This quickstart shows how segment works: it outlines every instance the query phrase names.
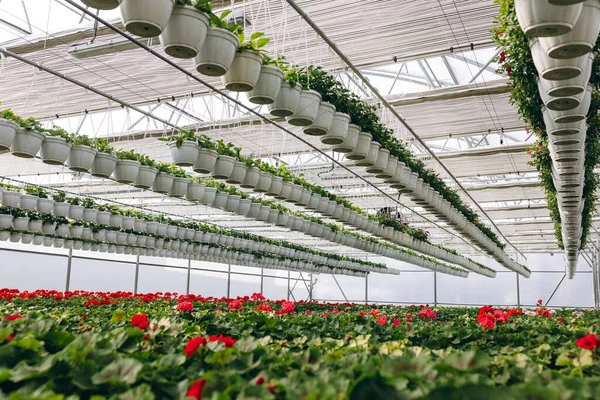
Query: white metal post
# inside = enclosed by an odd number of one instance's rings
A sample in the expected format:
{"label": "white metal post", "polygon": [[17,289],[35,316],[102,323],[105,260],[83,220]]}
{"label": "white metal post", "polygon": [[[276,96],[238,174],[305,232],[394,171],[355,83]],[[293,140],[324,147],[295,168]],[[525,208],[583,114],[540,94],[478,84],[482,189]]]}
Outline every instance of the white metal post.
{"label": "white metal post", "polygon": [[190,294],[190,290],[191,274],[191,255],[188,260],[187,278],[186,293],[186,294]]}
{"label": "white metal post", "polygon": [[137,294],[138,292],[139,274],[139,263],[140,265],[139,258],[139,254],[136,259],[135,279],[134,284],[134,292],[132,293]]}
{"label": "white metal post", "polygon": [[69,291],[70,287],[71,274],[72,262],[72,249],[69,249],[68,259],[67,266],[67,271],[66,280],[65,291]]}

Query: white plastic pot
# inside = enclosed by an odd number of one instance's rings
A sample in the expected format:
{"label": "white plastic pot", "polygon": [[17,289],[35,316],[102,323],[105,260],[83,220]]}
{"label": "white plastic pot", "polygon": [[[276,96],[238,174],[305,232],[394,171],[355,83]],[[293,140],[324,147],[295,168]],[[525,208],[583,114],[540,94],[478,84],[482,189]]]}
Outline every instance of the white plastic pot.
{"label": "white plastic pot", "polygon": [[181,198],[184,197],[187,193],[187,189],[189,182],[190,181],[186,178],[179,177],[175,177],[172,184],[168,194],[171,197]]}
{"label": "white plastic pot", "polygon": [[94,162],[91,168],[91,174],[94,176],[104,178],[109,178],[115,170],[118,159],[115,155],[105,153],[101,152],[98,152],[94,160]]}
{"label": "white plastic pot", "polygon": [[359,133],[356,145],[353,151],[346,155],[346,159],[358,161],[363,160],[367,157],[369,152],[372,139],[371,134],[361,131]]}
{"label": "white plastic pot", "polygon": [[268,105],[269,110],[271,115],[281,117],[287,117],[292,116],[298,107],[302,90],[301,84],[295,84],[293,87],[288,81],[283,81],[281,85],[279,93],[274,103]]}
{"label": "white plastic pot", "polygon": [[58,217],[66,217],[69,215],[69,211],[71,206],[69,203],[63,202],[55,202],[53,208],[53,214]]}
{"label": "white plastic pot", "polygon": [[71,149],[68,160],[68,168],[74,171],[79,172],[88,172],[92,166],[94,162],[95,157],[98,152],[97,150],[89,146],[81,145],[74,145]]}
{"label": "white plastic pot", "polygon": [[280,200],[284,200],[288,198],[292,190],[292,183],[288,181],[283,181],[282,184],[279,194],[274,196],[276,199]]}
{"label": "white plastic pot", "polygon": [[326,102],[321,102],[318,111],[317,116],[313,123],[303,129],[304,133],[311,136],[321,136],[326,135],[330,128],[333,122],[334,113],[336,109],[334,105]]}
{"label": "white plastic pot", "polygon": [[582,95],[580,96],[576,95],[570,96],[553,97],[549,95],[543,82],[553,82],[540,79],[538,82],[538,90],[541,97],[542,101],[547,109],[555,111],[566,111],[571,110],[575,108],[580,104]]}
{"label": "white plastic pot", "polygon": [[43,198],[38,198],[37,203],[37,208],[38,212],[47,214],[52,213],[52,212],[54,208],[54,201],[53,199]]}
{"label": "white plastic pot", "polygon": [[198,152],[198,156],[195,163],[193,167],[194,172],[202,174],[206,174],[210,173],[213,169],[217,160],[218,154],[215,150],[202,148]]}
{"label": "white plastic pot", "polygon": [[216,188],[212,187],[205,187],[203,197],[201,201],[202,204],[206,205],[210,205],[213,203],[216,196]]}
{"label": "white plastic pot", "polygon": [[227,179],[232,174],[234,166],[236,161],[234,157],[223,155],[219,155],[212,171],[212,177],[216,179]]}
{"label": "white plastic pot", "polygon": [[190,182],[188,185],[187,189],[186,198],[188,201],[197,202],[201,200],[203,196],[205,187],[205,185],[197,182]]}
{"label": "white plastic pot", "polygon": [[23,194],[20,198],[19,204],[21,209],[28,210],[35,210],[37,206],[38,198],[38,197],[33,195]]}
{"label": "white plastic pot", "polygon": [[99,211],[96,217],[97,223],[101,225],[108,225],[110,224],[110,220],[111,214],[109,211]]}
{"label": "white plastic pot", "polygon": [[527,36],[532,37],[546,37],[563,35],[571,31],[578,19],[582,8],[581,4],[576,4],[568,6],[560,5],[562,6],[552,5],[547,1],[525,0],[515,0],[514,3],[519,24]]}
{"label": "white plastic pot", "polygon": [[564,111],[559,111],[547,110],[550,117],[554,122],[560,124],[567,123],[571,123],[581,121],[585,119],[589,110],[590,104],[591,103],[592,89],[589,85],[585,92],[580,96],[581,100],[580,104],[576,107],[570,110]]}
{"label": "white plastic pot", "polygon": [[235,161],[235,163],[232,172],[226,180],[227,183],[232,184],[241,184],[245,178],[248,167],[243,161]]}
{"label": "white plastic pot", "polygon": [[243,188],[251,188],[251,189],[255,188],[259,181],[261,171],[256,167],[251,167],[247,169],[245,177],[240,186]]}
{"label": "white plastic pot", "polygon": [[581,4],[569,6],[555,6],[556,8],[567,9],[581,7],[581,12],[573,29],[566,33],[559,36],[547,37],[540,38],[540,43],[550,57],[557,59],[569,59],[579,57],[591,52],[598,38],[600,31],[600,2],[597,0],[588,0]]}
{"label": "white plastic pot", "polygon": [[61,137],[55,136],[46,136],[42,144],[40,151],[40,156],[43,162],[50,165],[64,165],[70,153],[72,145],[66,141],[66,139]]}
{"label": "white plastic pot", "polygon": [[0,151],[8,150],[13,144],[18,126],[17,124],[11,121],[4,119],[0,119]]}
{"label": "white plastic pot", "polygon": [[204,75],[211,76],[220,76],[225,75],[232,63],[237,49],[240,45],[238,36],[226,29],[214,27],[210,27],[207,32],[205,40],[197,55],[194,59],[195,67],[198,72]]}
{"label": "white plastic pot", "polygon": [[357,145],[360,131],[360,126],[353,124],[349,124],[346,136],[342,144],[335,145],[332,149],[332,151],[342,153],[351,153]]}
{"label": "white plastic pot", "polygon": [[575,78],[583,73],[583,67],[585,64],[587,56],[586,55],[571,59],[558,59],[550,58],[541,44],[540,39],[536,38],[529,41],[532,58],[539,75],[545,79],[550,80],[565,80]]}
{"label": "white plastic pot", "polygon": [[169,146],[170,150],[173,161],[177,166],[184,167],[189,167],[194,165],[198,157],[198,145],[196,141],[187,140],[183,140],[178,147],[176,141],[169,142]]}
{"label": "white plastic pot", "polygon": [[32,130],[28,130],[20,128],[17,128],[15,137],[11,149],[11,153],[15,156],[23,158],[34,158],[40,149],[45,136],[44,134]]}
{"label": "white plastic pot", "polygon": [[270,173],[261,171],[259,180],[254,189],[254,192],[261,193],[265,193],[269,190],[273,176]]}
{"label": "white plastic pot", "polygon": [[319,107],[321,102],[321,94],[313,90],[303,90],[300,95],[300,99],[293,115],[287,118],[287,122],[292,125],[297,126],[307,126],[312,124],[318,116]]}
{"label": "white plastic pot", "polygon": [[141,165],[139,161],[133,160],[117,160],[116,167],[114,173],[115,179],[120,183],[132,183],[135,181]]}
{"label": "white plastic pot", "polygon": [[171,174],[164,172],[159,172],[156,177],[152,186],[152,191],[163,194],[169,193],[173,184],[175,177]]}
{"label": "white plastic pot", "polygon": [[539,79],[539,85],[541,85],[548,96],[555,97],[560,97],[575,96],[580,94],[585,90],[590,79],[593,60],[593,55],[589,55],[585,60],[582,66],[582,71],[580,75],[571,79],[561,80],[547,80],[541,77]]}
{"label": "white plastic pot", "polygon": [[302,195],[303,191],[303,187],[297,184],[293,184],[289,195],[285,200],[286,202],[295,203],[299,201]]}
{"label": "white plastic pot", "polygon": [[238,209],[240,203],[241,197],[238,195],[229,195],[227,198],[225,206],[225,211],[229,212],[233,212],[236,213]]}
{"label": "white plastic pot", "polygon": [[237,52],[230,67],[222,78],[223,83],[227,90],[235,92],[250,92],[256,85],[260,76],[263,59],[260,53],[253,50],[242,50],[241,52]]}
{"label": "white plastic pot", "polygon": [[357,166],[366,167],[370,167],[374,165],[378,158],[379,154],[380,147],[381,147],[379,143],[375,141],[371,141],[369,151],[367,155],[368,156],[361,160],[359,160],[354,164]]}
{"label": "white plastic pot", "polygon": [[119,5],[119,0],[81,0],[85,5],[91,8],[97,9],[100,10],[111,10],[117,8]]}
{"label": "white plastic pot", "polygon": [[391,179],[395,173],[396,169],[397,169],[398,161],[396,157],[390,156],[389,156],[385,167],[384,170],[379,173],[376,174],[376,178],[383,179]]}
{"label": "white plastic pot", "polygon": [[347,135],[350,121],[350,115],[343,113],[337,112],[334,113],[332,123],[330,128],[326,135],[322,136],[320,139],[323,144],[330,145],[338,145],[342,144],[345,140]]}
{"label": "white plastic pot", "polygon": [[84,208],[82,217],[83,221],[92,223],[96,223],[97,222],[97,218],[98,210],[89,208]]}
{"label": "white plastic pot", "polygon": [[255,86],[248,95],[248,98],[251,103],[258,104],[272,104],[278,96],[283,80],[283,72],[279,67],[263,65],[261,68],[260,76]]}
{"label": "white plastic pot", "polygon": [[272,176],[271,184],[270,185],[268,189],[265,193],[265,195],[270,196],[277,196],[280,194],[283,184],[283,178],[279,176]]}
{"label": "white plastic pot", "polygon": [[555,123],[552,117],[546,108],[543,108],[542,111],[547,134],[551,136],[568,136],[573,135],[578,133],[582,130],[586,129],[585,125],[585,121],[578,121],[570,123]]}
{"label": "white plastic pot", "polygon": [[84,207],[80,205],[71,205],[69,209],[69,212],[68,217],[75,220],[82,219]]}
{"label": "white plastic pot", "polygon": [[210,23],[208,15],[192,6],[176,5],[173,9],[169,19],[168,23],[160,36],[160,41],[166,54],[176,58],[188,59],[196,57],[205,40]]}
{"label": "white plastic pot", "polygon": [[245,215],[249,212],[251,205],[251,200],[249,199],[240,199],[239,205],[238,207],[237,214],[241,215]]}
{"label": "white plastic pot", "polygon": [[175,2],[174,0],[120,0],[120,9],[123,22],[126,30],[135,35],[143,37],[155,37],[160,35],[168,24]]}
{"label": "white plastic pot", "polygon": [[29,222],[29,218],[27,217],[17,217],[12,220],[12,224],[15,230],[26,231],[28,230]]}
{"label": "white plastic pot", "polygon": [[145,165],[140,165],[137,175],[133,183],[134,187],[145,189],[150,189],[152,186],[158,172],[157,168]]}

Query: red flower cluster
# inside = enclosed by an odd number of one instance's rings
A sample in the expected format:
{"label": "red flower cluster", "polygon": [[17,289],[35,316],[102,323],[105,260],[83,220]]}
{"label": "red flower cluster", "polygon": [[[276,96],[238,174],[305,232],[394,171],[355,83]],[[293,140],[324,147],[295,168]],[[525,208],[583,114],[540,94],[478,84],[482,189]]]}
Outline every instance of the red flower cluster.
{"label": "red flower cluster", "polygon": [[512,309],[507,312],[497,309],[495,309],[491,306],[484,306],[479,309],[479,314],[477,318],[477,322],[483,327],[489,329],[493,329],[497,322],[509,322],[509,317],[516,315],[522,315],[521,311],[516,309]]}
{"label": "red flower cluster", "polygon": [[262,304],[257,307],[256,311],[271,312],[272,310],[270,305],[268,304]]}
{"label": "red flower cluster", "polygon": [[212,335],[208,338],[210,342],[214,342],[218,341],[223,343],[227,349],[233,347],[236,342],[236,340],[228,336],[224,336],[221,334],[217,335],[219,336]]}
{"label": "red flower cluster", "polygon": [[229,307],[230,310],[241,310],[242,306],[242,302],[238,300],[234,300],[230,302],[228,307]]}
{"label": "red flower cluster", "polygon": [[193,382],[191,386],[186,395],[186,397],[191,398],[193,398],[197,400],[202,400],[202,391],[208,381],[205,379],[200,379]]}
{"label": "red flower cluster", "polygon": [[394,319],[393,324],[395,326],[400,326],[401,322],[400,320],[396,319]]}
{"label": "red flower cluster", "polygon": [[23,318],[22,315],[18,314],[13,314],[5,317],[4,320],[8,321],[12,321]]}
{"label": "red flower cluster", "polygon": [[428,308],[424,309],[423,309],[419,312],[419,316],[420,316],[427,319],[434,319],[437,317],[436,313],[432,310]]}
{"label": "red flower cluster", "polygon": [[477,322],[483,327],[489,329],[494,329],[496,320],[493,315],[485,313],[482,314],[480,314],[477,318]]}
{"label": "red flower cluster", "polygon": [[295,306],[293,302],[287,301],[283,303],[281,307],[281,311],[284,313],[293,313],[295,309]]}
{"label": "red flower cluster", "polygon": [[585,349],[592,350],[599,346],[600,346],[600,339],[593,334],[589,334],[581,338],[576,341],[576,345],[581,348]]}
{"label": "red flower cluster", "polygon": [[306,313],[306,315],[311,315],[312,314],[311,310],[307,310]]}
{"label": "red flower cluster", "polygon": [[265,378],[261,376],[257,378],[255,382],[255,385],[261,385],[265,382]]}
{"label": "red flower cluster", "polygon": [[380,325],[386,325],[387,321],[387,317],[386,316],[383,316],[379,317],[377,324],[378,323]]}
{"label": "red flower cluster", "polygon": [[131,324],[141,330],[145,330],[149,325],[148,316],[147,314],[135,314],[131,319]]}
{"label": "red flower cluster", "polygon": [[184,353],[185,353],[187,357],[191,357],[197,350],[200,346],[205,345],[206,345],[207,341],[205,338],[201,337],[194,337],[196,338],[189,339],[188,342],[184,348]]}
{"label": "red flower cluster", "polygon": [[260,293],[254,293],[251,295],[251,299],[254,301],[264,301],[265,299],[265,297]]}
{"label": "red flower cluster", "polygon": [[176,310],[181,311],[188,312],[192,312],[194,308],[192,302],[188,301],[185,301],[181,302],[176,306]]}
{"label": "red flower cluster", "polygon": [[413,314],[410,313],[406,315],[406,322],[411,323],[413,322]]}
{"label": "red flower cluster", "polygon": [[552,314],[549,309],[545,308],[537,308],[536,311],[536,315],[538,315],[549,318],[552,318]]}

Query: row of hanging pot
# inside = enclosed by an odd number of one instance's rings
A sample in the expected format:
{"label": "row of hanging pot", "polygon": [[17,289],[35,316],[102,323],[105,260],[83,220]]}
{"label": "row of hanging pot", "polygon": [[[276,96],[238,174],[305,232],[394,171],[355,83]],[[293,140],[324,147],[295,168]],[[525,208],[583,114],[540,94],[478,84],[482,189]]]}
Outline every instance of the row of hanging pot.
{"label": "row of hanging pot", "polygon": [[579,250],[582,238],[582,222],[586,134],[587,128],[586,117],[589,113],[593,87],[589,84],[595,55],[593,51],[600,32],[600,0],[574,1],[530,1],[516,0],[515,5],[519,24],[528,37],[533,61],[538,72],[538,89],[544,105],[543,113],[552,165],[552,177],[557,193],[557,199],[561,220],[562,237],[566,253],[567,271],[571,278],[576,268]]}
{"label": "row of hanging pot", "polygon": [[[168,220],[160,218],[161,222],[152,220],[152,215],[135,212],[135,216],[129,216],[133,210],[112,209],[113,211],[106,210],[104,206],[94,205],[89,207],[46,198],[38,198],[33,195],[23,195],[11,190],[1,190],[0,195],[3,206],[0,210],[0,228],[13,228],[19,230],[27,230],[47,234],[56,234],[78,238],[123,242],[132,245],[163,246],[164,239],[172,240],[191,241],[206,244],[238,247],[256,251],[263,251],[286,257],[292,257],[333,267],[342,267],[353,270],[386,273],[390,271],[382,264],[378,264],[358,259],[329,254],[280,241],[262,242],[256,241],[257,236],[243,235],[249,239],[235,236],[236,232],[225,230],[211,230],[207,225]],[[126,234],[136,232],[137,242],[133,236]]]}
{"label": "row of hanging pot", "polygon": [[[262,205],[259,201],[242,198],[242,193],[231,194],[189,179],[185,173],[176,176],[166,171],[161,171],[150,165],[143,165],[136,159],[119,159],[116,155],[101,151],[86,145],[73,145],[63,138],[21,128],[11,121],[0,119],[0,146],[19,157],[30,158],[38,154],[43,162],[52,165],[61,165],[65,163],[70,169],[80,172],[88,172],[95,176],[114,179],[118,182],[149,190],[228,211],[257,220],[281,226],[328,240],[338,242],[348,235],[343,232],[336,232],[318,222],[312,221],[306,216],[293,216],[291,210],[270,205]],[[325,197],[317,196],[297,185],[291,186],[289,182],[283,182],[282,178],[272,176],[255,168],[251,168],[229,156],[219,156],[214,150],[194,148],[184,141],[180,148],[174,147],[175,151],[188,151],[192,149],[198,161],[194,163],[194,170],[203,173],[211,172],[214,176],[235,183],[240,183],[242,187],[253,188],[258,192],[281,195],[290,190],[289,200],[297,202],[312,201],[319,200],[318,210],[327,215],[381,236],[396,236],[395,243],[403,243],[411,248],[415,248],[414,242],[410,236],[386,227]],[[457,263],[474,271],[488,275],[493,272],[467,260],[459,258],[445,251],[441,256],[445,261]],[[359,244],[364,248],[370,247],[366,238],[361,237],[357,240],[349,240],[348,243]],[[439,251],[431,246],[424,248],[428,255],[435,256]]]}
{"label": "row of hanging pot", "polygon": [[[39,209],[41,213],[52,212],[54,216],[70,218],[117,229],[129,230],[151,234],[166,234],[186,240],[201,240],[205,242],[230,245],[234,243],[236,232],[225,233],[222,237],[212,232],[199,232],[193,229],[173,225],[169,226],[163,223],[149,222],[144,219],[125,216],[107,211],[89,208],[62,201],[54,202],[50,199],[37,198],[32,195],[24,195],[12,190],[3,190],[2,195],[2,204],[9,209],[18,207],[27,210]],[[434,266],[436,271],[449,273],[463,270],[442,263],[434,259],[388,244],[380,243],[373,239],[363,238],[358,235],[345,235],[328,229],[331,233],[327,235],[323,234],[323,227],[317,225],[313,222],[305,220],[297,230],[319,237],[326,238],[335,243],[346,245],[383,256],[407,262],[427,268]],[[300,252],[310,253],[306,259],[333,266],[338,266],[342,263],[356,270],[381,273],[396,274],[395,270],[387,268],[383,265],[357,259],[349,259],[345,257],[326,253],[312,254],[314,250],[306,249]],[[298,256],[294,249],[286,248],[289,244],[284,242],[277,244],[253,243],[253,248],[260,251],[269,251],[277,254]],[[42,232],[49,232],[53,229],[53,225],[41,224]],[[8,221],[9,217],[5,217],[5,226],[12,222]],[[343,257],[343,260],[335,260],[336,257]],[[291,245],[297,250],[301,246]],[[246,242],[252,243],[252,239]],[[20,224],[18,228],[24,227]]]}
{"label": "row of hanging pot", "polygon": [[[235,156],[219,155],[215,149],[199,148],[197,142],[189,140],[171,141],[169,143],[174,164],[185,167],[190,165],[196,173],[209,174],[216,179],[261,193],[319,213],[354,228],[359,229],[399,245],[448,262],[459,265],[477,273],[490,277],[495,277],[495,271],[473,261],[451,253],[444,249],[414,238],[389,226],[385,226],[365,213],[358,212],[341,203],[320,194],[312,192],[310,189],[286,180],[268,171],[263,171],[255,166],[248,167],[244,161],[236,160]],[[214,188],[204,187],[204,195],[209,197],[199,199],[201,203],[237,213],[243,202],[242,214],[249,218],[253,218],[280,226],[286,226],[294,230],[302,230],[302,224],[307,220],[298,219],[294,220],[284,214],[266,206],[261,206],[246,199],[242,199],[238,196],[219,192],[212,203]],[[320,229],[315,222],[309,229],[310,234],[323,237],[322,233],[314,232]],[[411,174],[414,179],[415,190],[417,183],[416,174]],[[324,238],[328,239],[328,233],[326,228]],[[408,167],[402,170],[408,175]],[[254,212],[251,207],[257,208]]]}

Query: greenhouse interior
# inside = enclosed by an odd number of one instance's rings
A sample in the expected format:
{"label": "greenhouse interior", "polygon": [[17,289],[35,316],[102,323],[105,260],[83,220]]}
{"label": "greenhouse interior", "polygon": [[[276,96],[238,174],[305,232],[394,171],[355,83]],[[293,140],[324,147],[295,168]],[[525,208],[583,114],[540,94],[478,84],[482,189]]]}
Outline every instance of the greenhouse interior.
{"label": "greenhouse interior", "polygon": [[0,0],[0,399],[386,399],[600,399],[600,251],[599,175],[600,153],[600,0]]}

